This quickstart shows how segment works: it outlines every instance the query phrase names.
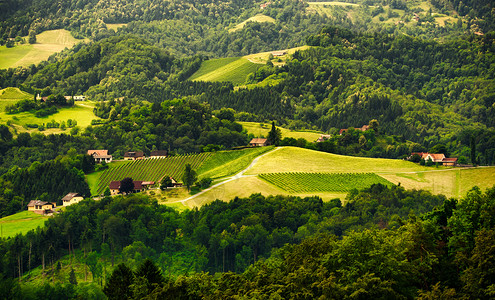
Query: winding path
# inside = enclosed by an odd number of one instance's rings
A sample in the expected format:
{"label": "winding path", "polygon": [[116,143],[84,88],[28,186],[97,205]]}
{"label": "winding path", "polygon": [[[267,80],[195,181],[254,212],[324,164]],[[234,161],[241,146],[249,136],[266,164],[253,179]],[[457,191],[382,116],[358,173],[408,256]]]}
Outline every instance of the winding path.
{"label": "winding path", "polygon": [[185,205],[185,201],[186,202],[195,198],[212,189],[222,185],[226,183],[240,178],[246,177],[257,176],[255,175],[244,175],[244,173],[250,169],[257,163],[260,158],[268,154],[283,148],[284,147],[278,147],[261,155],[256,157],[247,168],[244,169],[238,173],[231,177],[229,177],[225,180],[214,185],[206,189],[205,189],[198,193],[183,200],[180,200],[172,202],[167,202],[170,203],[177,203],[179,202]]}

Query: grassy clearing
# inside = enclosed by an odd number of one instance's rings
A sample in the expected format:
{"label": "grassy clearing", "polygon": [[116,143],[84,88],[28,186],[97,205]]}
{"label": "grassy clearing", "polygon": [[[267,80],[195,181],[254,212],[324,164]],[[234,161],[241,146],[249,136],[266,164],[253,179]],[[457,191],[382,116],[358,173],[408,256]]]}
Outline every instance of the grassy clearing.
{"label": "grassy clearing", "polygon": [[[90,125],[93,119],[98,119],[100,118],[94,115],[93,110],[95,103],[90,101],[80,102],[76,102],[74,106],[69,108],[60,108],[57,113],[47,117],[39,118],[35,117],[34,112],[25,112],[14,114],[7,114],[5,111],[5,105],[13,104],[20,100],[6,99],[0,96],[0,124],[4,124],[10,120],[14,127],[20,132],[32,132],[39,131],[35,128],[28,128],[26,124],[35,124],[39,125],[48,123],[52,120],[59,122],[66,121],[70,119],[77,121],[77,126],[84,128]],[[57,128],[53,129],[48,129],[42,132],[46,134],[64,132]],[[26,96],[24,99],[31,99],[33,96],[25,92]],[[65,132],[67,132],[71,129],[67,129]]]}
{"label": "grassy clearing", "polygon": [[5,217],[0,220],[0,237],[4,238],[7,237],[12,237],[18,234],[24,234],[31,230],[44,226],[44,222],[49,218],[30,211],[23,211],[16,214]]}
{"label": "grassy clearing", "polygon": [[[303,46],[282,50],[287,52],[287,54],[272,59],[272,63],[277,66],[285,64],[287,59],[289,55],[291,55],[297,51],[300,51],[309,49],[311,47],[306,45],[307,46]],[[266,63],[271,53],[276,51],[271,51],[267,52],[264,52],[252,54],[243,57],[254,63],[261,64],[266,64]],[[282,61],[277,61],[280,59]]]}
{"label": "grassy clearing", "polygon": [[256,176],[250,176],[248,177],[244,177],[228,182],[214,189],[208,191],[186,202],[185,205],[189,208],[200,206],[210,203],[216,200],[228,201],[237,197],[248,197],[254,193],[260,193],[265,196],[272,195],[287,195],[304,197],[315,196],[319,196],[325,201],[337,198],[344,199],[347,193],[331,192],[324,192],[298,193],[294,194],[286,191],[266,182]]}
{"label": "grassy clearing", "polygon": [[0,112],[4,112],[6,106],[14,104],[19,101],[22,100],[27,99],[31,99],[34,97],[31,94],[24,92],[17,88],[11,87],[9,87],[4,89],[0,90]]}
{"label": "grassy clearing", "polygon": [[359,4],[353,3],[340,2],[336,1],[333,1],[329,2],[307,2],[307,4],[311,6],[315,5],[321,5],[338,6],[352,6],[356,7],[360,5]]}
{"label": "grassy clearing", "polygon": [[258,14],[258,15],[252,17],[238,24],[233,28],[229,29],[229,32],[234,32],[240,30],[249,22],[256,22],[261,23],[263,22],[274,23],[277,21],[271,17],[262,14]]}
{"label": "grassy clearing", "polygon": [[119,27],[120,28],[127,25],[126,23],[119,23],[115,24],[105,24],[108,30],[112,30],[117,31]]}
{"label": "grassy clearing", "polygon": [[[315,131],[294,131],[280,127],[276,127],[281,130],[282,134],[282,138],[289,137],[297,139],[302,138],[310,142],[314,142],[320,137],[323,132]],[[271,128],[271,124],[266,123],[250,122],[239,122],[248,132],[248,133],[252,134],[258,137],[264,136],[265,137],[267,136]]]}
{"label": "grassy clearing", "polygon": [[389,181],[373,173],[318,173],[291,172],[287,173],[266,173],[257,175],[262,179],[274,185],[291,193],[329,192],[339,192],[343,193],[348,192],[353,189],[361,189],[370,187],[371,185],[380,183],[386,185],[393,185]]}
{"label": "grassy clearing", "polygon": [[421,172],[393,173],[385,174],[380,175],[393,183],[403,186],[408,189],[421,189],[428,190],[435,194],[443,194],[449,197],[463,197],[472,187],[477,186],[482,189],[492,187],[495,183],[495,167],[480,167],[478,168],[456,168],[444,170],[432,170]]}
{"label": "grassy clearing", "polygon": [[368,158],[347,156],[321,152],[307,149],[292,147],[282,147],[282,148],[266,155],[259,159],[258,163],[245,173],[256,175],[269,171],[273,173],[286,172],[302,172],[351,173],[363,173],[394,172],[423,171],[428,169],[411,162],[401,160]]}
{"label": "grassy clearing", "polygon": [[236,174],[249,166],[253,159],[260,155],[273,149],[273,147],[258,147],[254,148],[249,148],[240,150],[215,152],[197,171],[200,178],[205,178],[209,177],[213,179],[216,179]]}
{"label": "grassy clearing", "polygon": [[[80,40],[74,38],[69,31],[62,29],[53,30],[45,31],[37,35],[37,43],[32,45],[28,44],[18,45],[12,48],[7,48],[3,46],[0,47],[0,69],[22,66],[26,67],[32,64],[37,64],[47,59],[53,54],[59,52],[76,44],[76,43],[89,41],[88,39]],[[28,40],[28,37],[23,37],[27,40]]]}
{"label": "grassy clearing", "polygon": [[212,82],[219,81],[228,81],[237,85],[244,83],[248,74],[256,71],[259,65],[251,62],[245,58],[222,58],[220,59],[216,59],[205,61],[197,72],[192,75],[191,80],[200,81],[208,81]]}
{"label": "grassy clearing", "polygon": [[17,62],[24,57],[34,49],[33,45],[25,44],[23,45],[18,45],[12,48],[8,48],[4,45],[5,46],[0,46],[0,69],[6,69],[12,67],[18,66]]}

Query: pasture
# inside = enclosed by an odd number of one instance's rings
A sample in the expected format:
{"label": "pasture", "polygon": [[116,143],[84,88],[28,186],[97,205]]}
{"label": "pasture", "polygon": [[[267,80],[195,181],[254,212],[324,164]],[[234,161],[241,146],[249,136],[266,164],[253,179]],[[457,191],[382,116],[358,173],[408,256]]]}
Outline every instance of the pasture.
{"label": "pasture", "polygon": [[30,211],[23,211],[0,219],[0,238],[12,237],[18,234],[24,234],[31,230],[35,229],[38,227],[43,227],[45,221],[49,218],[46,216],[42,216]]}
{"label": "pasture", "polygon": [[198,71],[189,78],[194,81],[206,81],[215,82],[226,81],[231,82],[237,85],[244,83],[248,74],[255,72],[260,65],[251,62],[245,58],[234,57],[232,58],[223,58],[204,61]]}
{"label": "pasture", "polygon": [[[21,66],[26,67],[32,64],[37,64],[49,58],[53,54],[61,51],[66,48],[70,48],[77,43],[90,41],[88,39],[80,40],[74,38],[70,33],[70,32],[64,29],[58,29],[54,30],[50,30],[42,32],[36,36],[37,40],[36,44],[20,44],[10,48],[6,48],[6,46],[0,46],[0,69],[11,68]],[[23,38],[27,41],[28,37]]]}
{"label": "pasture", "polygon": [[251,17],[244,21],[236,25],[235,27],[228,30],[230,32],[234,32],[240,30],[249,22],[253,22],[264,23],[262,22],[274,23],[277,21],[276,20],[269,16],[267,16],[262,14],[258,14],[255,16]]}
{"label": "pasture", "polygon": [[[281,127],[276,126],[281,130],[282,134],[282,138],[289,137],[297,139],[302,138],[310,142],[314,142],[320,137],[323,132],[315,131],[295,131]],[[267,123],[249,122],[237,122],[242,125],[244,129],[246,129],[249,134],[253,134],[254,136],[259,137],[263,136],[266,137],[271,129],[271,124]]]}
{"label": "pasture", "polygon": [[197,171],[199,178],[208,178],[217,179],[229,176],[234,175],[241,171],[250,165],[250,164],[256,157],[273,149],[273,147],[257,147],[253,148],[248,148],[239,150],[214,152],[211,157],[204,162]]}

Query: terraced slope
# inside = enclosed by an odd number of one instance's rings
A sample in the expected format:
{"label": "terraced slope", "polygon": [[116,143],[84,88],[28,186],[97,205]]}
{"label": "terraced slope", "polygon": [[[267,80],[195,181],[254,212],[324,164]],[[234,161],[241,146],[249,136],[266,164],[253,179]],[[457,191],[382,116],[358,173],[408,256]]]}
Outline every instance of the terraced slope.
{"label": "terraced slope", "polygon": [[150,181],[160,182],[164,175],[168,175],[180,182],[186,165],[187,164],[191,164],[192,168],[196,169],[200,167],[206,159],[210,157],[212,153],[203,153],[199,154],[180,155],[164,158],[137,160],[118,164],[116,167],[109,168],[102,173],[101,174],[98,181],[98,185],[96,190],[97,194],[102,194],[109,185],[111,181],[121,180],[127,177],[131,177],[133,180]]}

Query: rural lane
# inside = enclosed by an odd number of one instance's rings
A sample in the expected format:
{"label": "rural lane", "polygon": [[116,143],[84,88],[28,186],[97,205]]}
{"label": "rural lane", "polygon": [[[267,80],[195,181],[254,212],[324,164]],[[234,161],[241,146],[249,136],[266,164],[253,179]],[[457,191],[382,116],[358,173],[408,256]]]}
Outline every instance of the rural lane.
{"label": "rural lane", "polygon": [[244,173],[250,169],[257,163],[260,158],[268,154],[283,148],[284,147],[278,147],[261,155],[256,157],[251,163],[249,166],[233,176],[206,189],[202,190],[202,191],[183,200],[182,200],[171,202],[168,203],[176,203],[180,202],[185,205],[186,202],[193,199],[202,194],[212,189],[234,180],[245,177],[255,176],[257,175],[244,175]]}

